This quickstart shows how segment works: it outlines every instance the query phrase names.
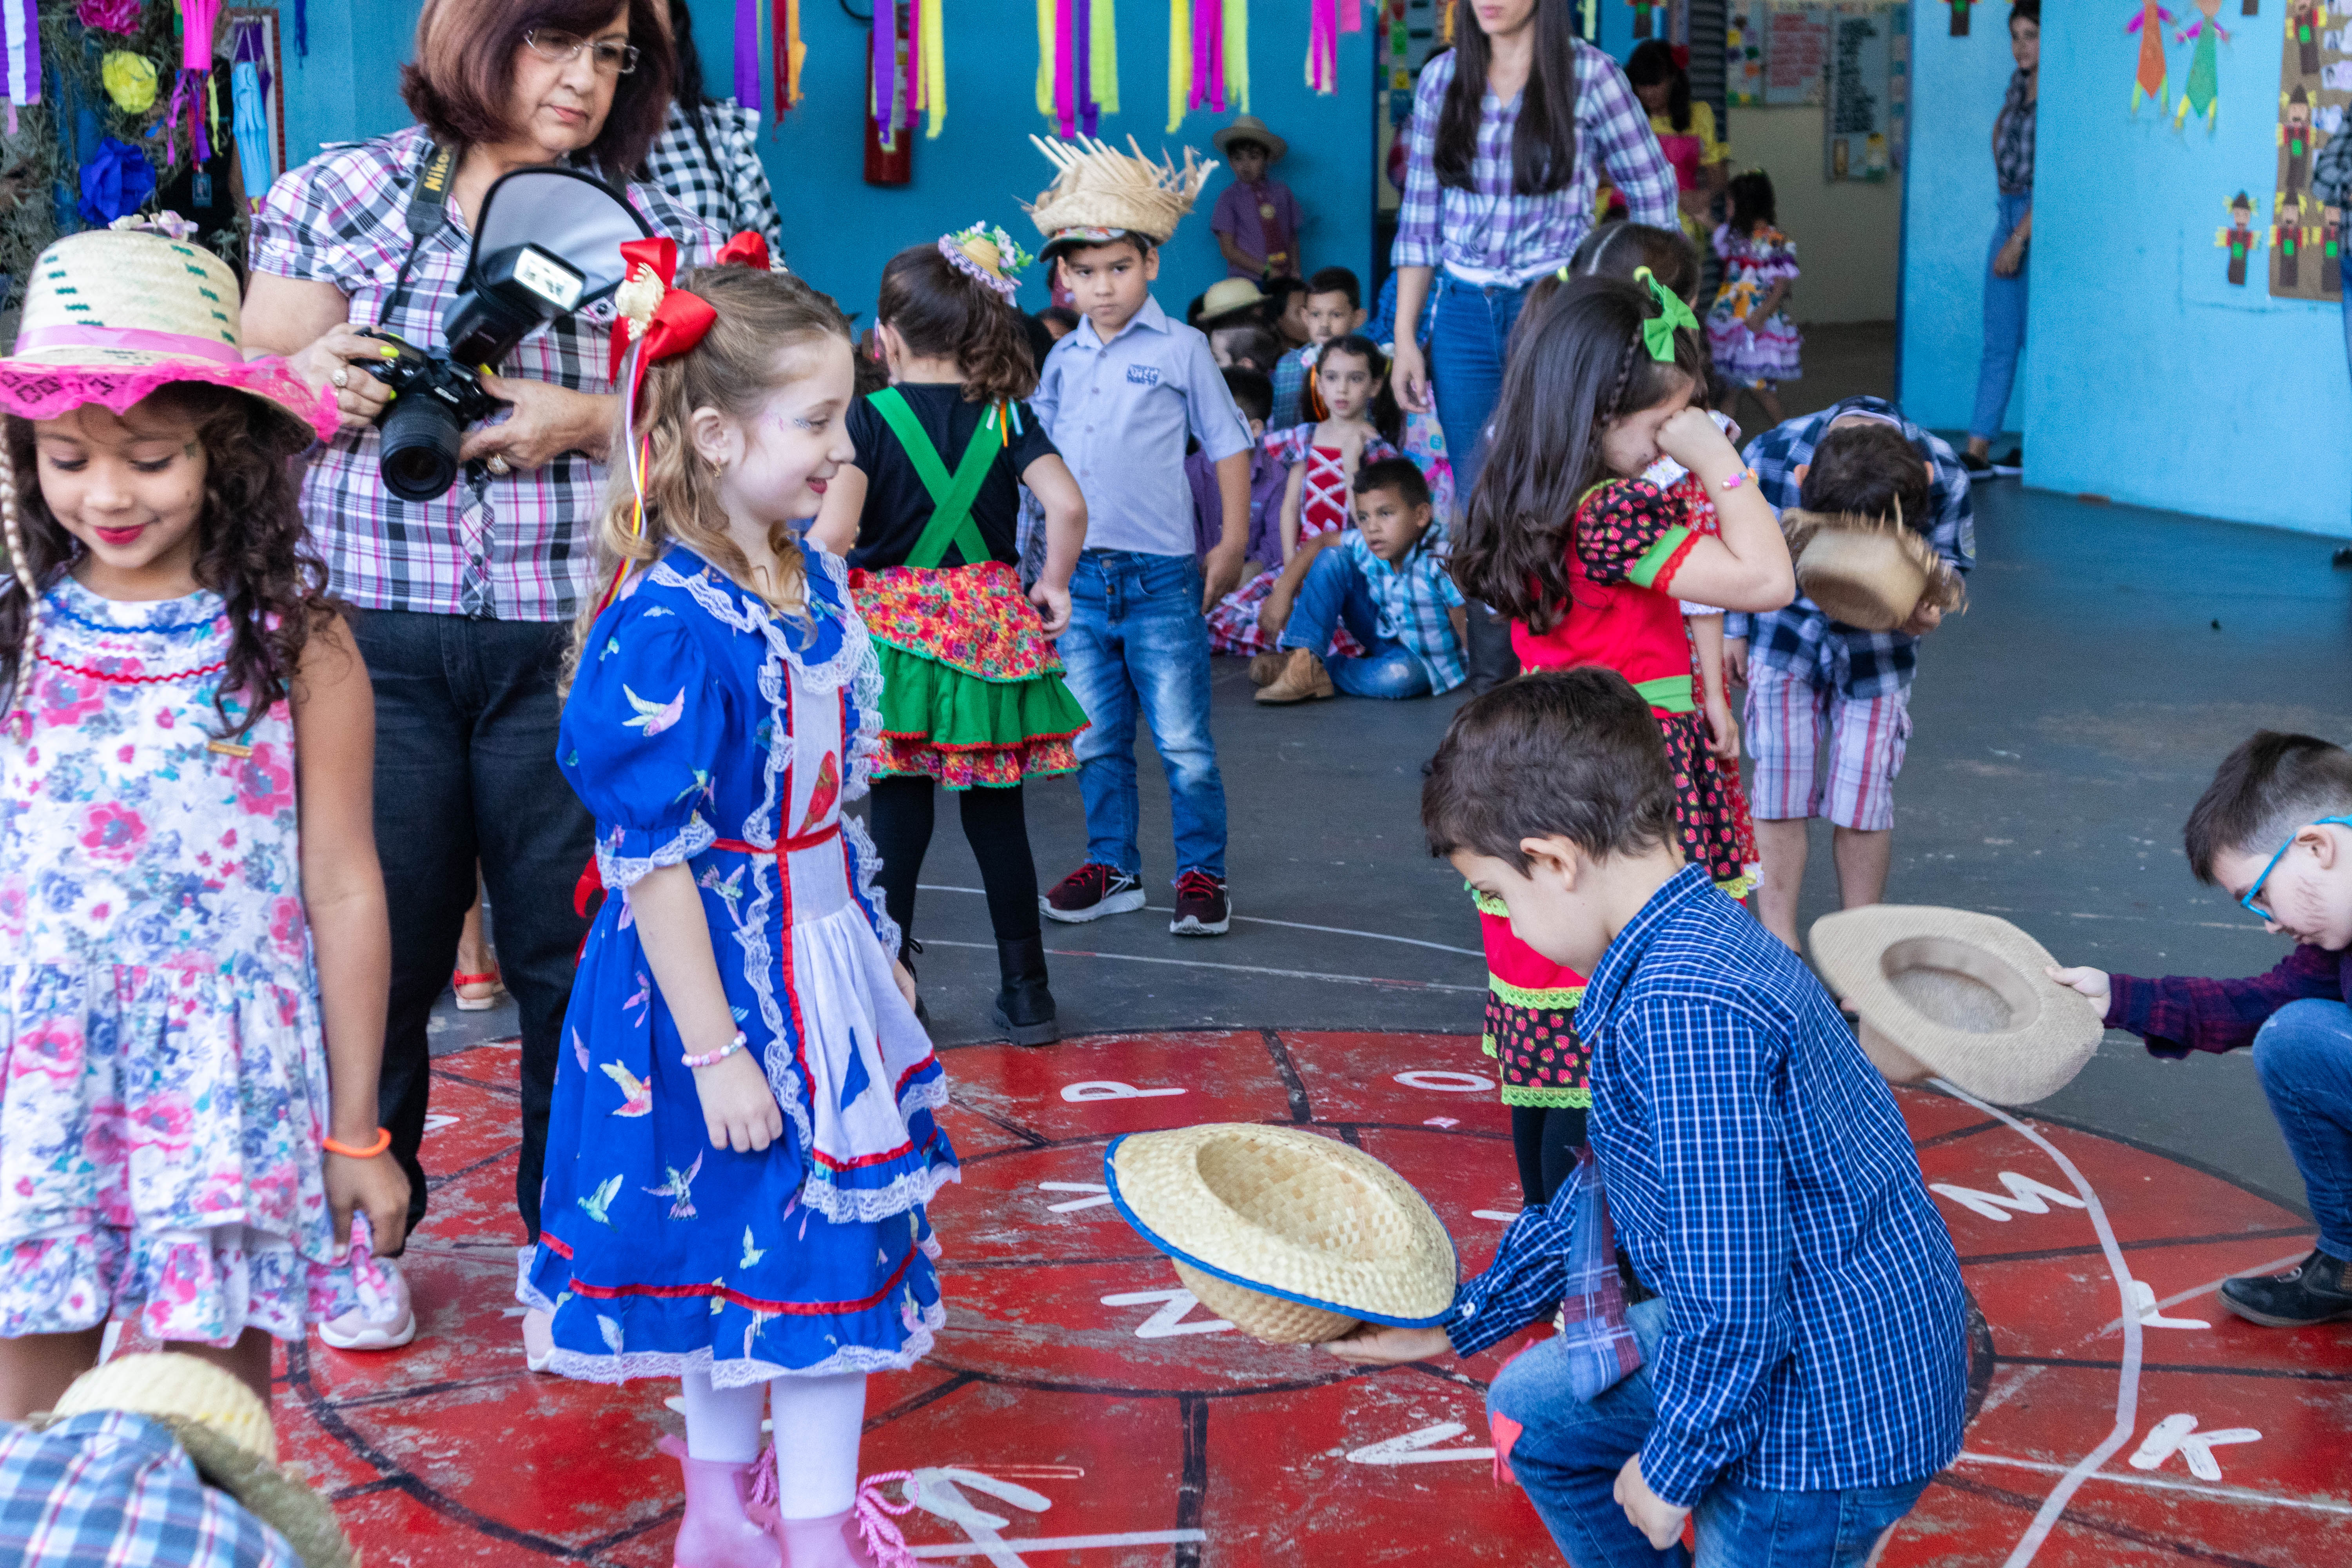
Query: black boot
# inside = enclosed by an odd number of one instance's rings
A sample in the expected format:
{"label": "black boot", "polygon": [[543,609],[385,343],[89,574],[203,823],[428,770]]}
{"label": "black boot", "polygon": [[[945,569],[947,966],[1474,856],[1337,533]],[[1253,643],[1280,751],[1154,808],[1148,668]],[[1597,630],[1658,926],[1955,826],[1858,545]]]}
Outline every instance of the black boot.
{"label": "black boot", "polygon": [[2224,1305],[2235,1314],[2259,1324],[2276,1327],[2299,1327],[2329,1321],[2352,1315],[2352,1266],[2315,1249],[2302,1263],[2282,1274],[2265,1277],[2243,1277],[2226,1280],[2218,1290]]}
{"label": "black boot", "polygon": [[[909,976],[919,978],[913,956],[923,952],[922,945],[910,936],[905,936],[898,961],[908,970]],[[919,1022],[929,1031],[931,1020],[919,985],[914,1008]]]}
{"label": "black boot", "polygon": [[1060,1038],[1055,1005],[1048,987],[1042,935],[997,942],[1003,984],[992,1009],[994,1023],[1008,1033],[1013,1044],[1026,1047],[1052,1044]]}

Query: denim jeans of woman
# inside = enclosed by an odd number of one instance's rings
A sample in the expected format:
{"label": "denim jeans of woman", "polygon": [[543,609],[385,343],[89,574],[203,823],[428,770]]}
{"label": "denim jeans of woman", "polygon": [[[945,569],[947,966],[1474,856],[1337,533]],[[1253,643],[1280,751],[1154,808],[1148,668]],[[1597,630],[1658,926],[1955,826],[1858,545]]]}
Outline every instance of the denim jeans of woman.
{"label": "denim jeans of woman", "polygon": [[[1435,305],[1427,360],[1438,419],[1454,458],[1457,515],[1465,513],[1486,456],[1486,431],[1500,391],[1510,335],[1524,305],[1525,288],[1474,286],[1440,268],[1433,284]],[[1490,620],[1483,605],[1472,605],[1468,616],[1469,686],[1480,692],[1517,673],[1506,624]]]}
{"label": "denim jeans of woman", "polygon": [[2000,195],[1997,220],[1984,275],[1983,343],[1979,385],[1969,429],[1970,437],[1990,441],[2002,431],[2026,332],[2028,296],[2028,268],[2021,262],[2017,273],[2003,279],[1991,265],[2015,228],[2032,209],[2032,197],[2029,194]]}

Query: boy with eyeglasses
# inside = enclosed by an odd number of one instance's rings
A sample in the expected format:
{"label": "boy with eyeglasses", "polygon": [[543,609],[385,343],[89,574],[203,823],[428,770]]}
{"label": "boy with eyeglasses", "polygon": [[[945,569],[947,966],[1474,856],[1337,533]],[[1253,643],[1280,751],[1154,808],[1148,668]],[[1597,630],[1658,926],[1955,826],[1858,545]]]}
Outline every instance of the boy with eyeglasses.
{"label": "boy with eyeglasses", "polygon": [[2223,1304],[2239,1316],[2266,1326],[2296,1327],[2352,1317],[2352,752],[2311,736],[2262,731],[2231,752],[2189,815],[2184,836],[2190,868],[2199,879],[2230,893],[2270,931],[2294,938],[2294,951],[2266,974],[2247,979],[2137,978],[2087,968],[2054,969],[2053,976],[2106,1007],[2106,1025],[2141,1036],[2152,1055],[2178,1059],[2192,1050],[2221,1052],[2252,1044],[2258,1077],[2305,1185],[2319,1235],[2314,1252],[2282,1275],[2231,1279],[2219,1289]]}

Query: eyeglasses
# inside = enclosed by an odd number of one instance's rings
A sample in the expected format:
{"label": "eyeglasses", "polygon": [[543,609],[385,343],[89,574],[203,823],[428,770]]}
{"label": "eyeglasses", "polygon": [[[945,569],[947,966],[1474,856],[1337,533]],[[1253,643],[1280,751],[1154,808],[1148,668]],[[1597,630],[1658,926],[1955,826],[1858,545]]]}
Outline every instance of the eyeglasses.
{"label": "eyeglasses", "polygon": [[576,59],[584,48],[590,53],[594,69],[604,76],[630,75],[637,65],[640,50],[635,47],[611,40],[592,41],[558,29],[536,28],[524,33],[523,43],[540,58],[552,64],[567,64]]}
{"label": "eyeglasses", "polygon": [[[2268,922],[2277,918],[2270,910],[2256,902],[2257,897],[2269,877],[2298,837],[2302,829],[2298,829],[2273,856],[2239,901],[2243,908]],[[2332,824],[2352,826],[2352,817],[2329,816],[2306,826],[2315,826]]]}

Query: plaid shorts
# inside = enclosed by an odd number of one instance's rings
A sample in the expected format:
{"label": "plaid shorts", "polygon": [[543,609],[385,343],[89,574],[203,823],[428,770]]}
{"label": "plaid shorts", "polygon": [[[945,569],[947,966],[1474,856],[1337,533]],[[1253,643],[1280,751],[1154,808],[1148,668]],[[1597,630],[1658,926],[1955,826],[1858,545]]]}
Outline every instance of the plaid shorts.
{"label": "plaid shorts", "polygon": [[[1892,784],[1904,762],[1911,724],[1907,710],[1907,688],[1868,698],[1849,697],[1773,668],[1751,661],[1745,709],[1747,744],[1755,763],[1749,791],[1753,816],[1759,820],[1789,820],[1824,816],[1836,825],[1867,832],[1893,827]],[[1825,732],[1830,742],[1826,769],[1818,761]]]}

